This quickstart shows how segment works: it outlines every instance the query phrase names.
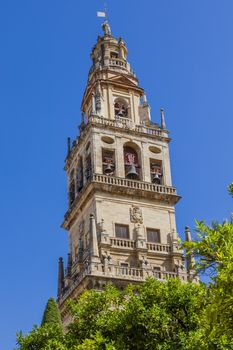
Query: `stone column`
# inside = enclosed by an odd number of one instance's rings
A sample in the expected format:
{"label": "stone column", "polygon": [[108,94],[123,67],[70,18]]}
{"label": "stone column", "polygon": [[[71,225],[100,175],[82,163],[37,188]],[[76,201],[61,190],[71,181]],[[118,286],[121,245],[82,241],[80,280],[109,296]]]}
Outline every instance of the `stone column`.
{"label": "stone column", "polygon": [[117,177],[125,177],[124,164],[124,158],[123,147],[123,143],[121,137],[116,136],[116,152],[115,156],[116,160],[116,168],[115,172]]}
{"label": "stone column", "polygon": [[99,262],[99,254],[97,236],[96,223],[94,214],[91,214],[90,217],[90,253],[91,261],[94,262]]}
{"label": "stone column", "polygon": [[96,102],[94,93],[92,93],[92,105],[91,103],[92,107],[91,114],[94,115],[96,115]]}
{"label": "stone column", "polygon": [[142,165],[141,169],[142,173],[142,180],[147,182],[151,182],[150,167],[150,163],[149,158],[150,160],[148,153],[148,144],[144,142],[142,142],[141,155],[142,161],[141,165]]}

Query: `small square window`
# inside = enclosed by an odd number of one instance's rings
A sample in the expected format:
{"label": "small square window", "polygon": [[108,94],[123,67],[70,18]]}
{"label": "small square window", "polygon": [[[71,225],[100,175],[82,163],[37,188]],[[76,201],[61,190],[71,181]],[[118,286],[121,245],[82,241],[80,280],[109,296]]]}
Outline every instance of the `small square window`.
{"label": "small square window", "polygon": [[153,229],[147,228],[147,241],[150,242],[159,243],[160,241],[160,231],[157,229]]}
{"label": "small square window", "polygon": [[119,238],[128,239],[129,239],[129,227],[128,225],[116,224],[115,225],[115,236]]}

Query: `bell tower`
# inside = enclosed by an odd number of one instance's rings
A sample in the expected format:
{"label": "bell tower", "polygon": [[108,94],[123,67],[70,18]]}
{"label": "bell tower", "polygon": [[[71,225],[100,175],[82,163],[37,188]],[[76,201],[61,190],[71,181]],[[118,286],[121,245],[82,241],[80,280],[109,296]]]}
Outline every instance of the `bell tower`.
{"label": "bell tower", "polygon": [[71,144],[68,139],[68,151],[65,163],[65,168],[68,179],[68,207],[62,227],[68,231],[69,249],[67,268],[64,273],[63,260],[59,259],[58,300],[64,324],[68,323],[64,303],[66,299],[80,294],[83,290],[93,288],[101,290],[106,283],[112,283],[121,288],[130,283],[139,283],[149,277],[164,280],[177,277],[185,281],[192,278],[192,271],[185,268],[183,251],[180,249],[175,220],[175,205],[180,198],[172,184],[169,155],[169,133],[166,127],[163,108],[160,112],[161,124],[152,122],[150,109],[145,93],[127,59],[127,46],[122,38],[117,39],[112,36],[109,24],[106,20],[103,25],[103,35],[98,37],[97,42],[91,52],[92,65],[88,75],[87,84],[81,104],[82,118],[77,138]]}

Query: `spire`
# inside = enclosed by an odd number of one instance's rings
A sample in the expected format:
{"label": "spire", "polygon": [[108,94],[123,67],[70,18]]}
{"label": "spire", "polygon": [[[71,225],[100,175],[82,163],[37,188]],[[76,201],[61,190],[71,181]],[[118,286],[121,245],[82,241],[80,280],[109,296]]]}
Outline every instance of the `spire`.
{"label": "spire", "polygon": [[161,119],[161,127],[162,129],[166,129],[166,125],[165,121],[164,110],[163,108],[160,109]]}
{"label": "spire", "polygon": [[91,257],[98,258],[99,258],[98,244],[97,240],[97,236],[96,223],[94,214],[91,214],[90,217],[90,251]]}
{"label": "spire", "polygon": [[58,267],[58,290],[57,292],[58,298],[61,296],[63,288],[64,288],[64,268],[63,261],[62,257],[59,258]]}

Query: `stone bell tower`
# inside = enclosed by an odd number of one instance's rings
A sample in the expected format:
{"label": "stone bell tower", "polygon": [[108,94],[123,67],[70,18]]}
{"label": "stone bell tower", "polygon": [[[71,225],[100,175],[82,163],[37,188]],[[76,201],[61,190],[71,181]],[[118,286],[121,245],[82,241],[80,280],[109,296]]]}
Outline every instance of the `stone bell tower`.
{"label": "stone bell tower", "polygon": [[68,139],[68,151],[65,164],[68,180],[68,207],[62,227],[68,231],[69,243],[68,263],[64,273],[63,259],[59,258],[58,301],[64,324],[69,321],[66,315],[64,303],[67,298],[78,296],[85,289],[95,288],[101,290],[105,284],[112,283],[122,288],[129,283],[138,283],[150,276],[160,280],[178,277],[185,281],[192,278],[192,270],[185,269],[183,251],[179,249],[179,244],[175,220],[175,204],[181,199],[172,185],[169,154],[169,134],[165,123],[164,112],[161,108],[161,125],[152,122],[150,108],[143,90],[140,86],[135,74],[127,60],[127,48],[123,39],[113,37],[107,20],[103,25],[103,36],[99,36],[91,53],[92,65],[88,75],[88,79],[81,106],[82,120],[79,129],[79,134],[71,147]]}

